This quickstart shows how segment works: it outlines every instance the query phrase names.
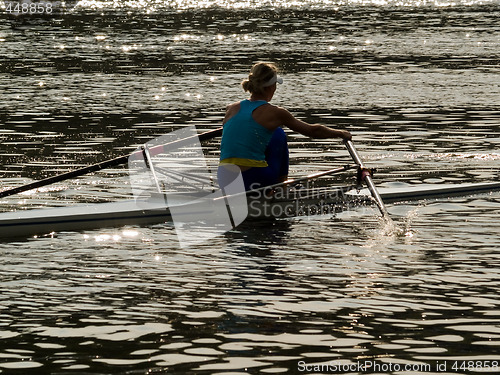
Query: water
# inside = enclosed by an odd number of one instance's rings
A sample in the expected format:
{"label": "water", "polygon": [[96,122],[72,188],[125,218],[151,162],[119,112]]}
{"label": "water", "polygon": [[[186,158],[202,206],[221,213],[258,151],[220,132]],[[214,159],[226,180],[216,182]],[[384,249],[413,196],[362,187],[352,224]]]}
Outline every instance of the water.
{"label": "water", "polygon": [[[499,223],[500,193],[388,206],[399,232],[385,226],[374,207],[330,216],[246,223],[211,242],[189,249],[179,248],[172,224],[59,233],[53,237],[0,242],[0,373],[57,373],[361,373],[360,368],[340,367],[373,361],[372,373],[485,373],[498,373],[500,337]],[[3,14],[0,19],[0,158],[3,189],[127,153],[151,138],[194,123],[200,131],[218,127],[227,104],[245,97],[238,85],[254,60],[273,60],[281,67],[285,83],[279,87],[274,102],[284,106],[300,118],[350,130],[360,154],[368,165],[378,167],[375,182],[382,187],[488,181],[497,180],[500,155],[499,3],[495,1],[423,2],[308,1],[298,2],[126,2],[84,2],[71,14],[56,18],[13,19]],[[114,168],[29,194],[2,199],[2,211],[124,199],[130,194],[125,168]],[[314,141],[289,133],[293,176],[340,166],[350,161],[345,148],[336,140]],[[217,140],[207,143],[206,156],[216,163]]]}

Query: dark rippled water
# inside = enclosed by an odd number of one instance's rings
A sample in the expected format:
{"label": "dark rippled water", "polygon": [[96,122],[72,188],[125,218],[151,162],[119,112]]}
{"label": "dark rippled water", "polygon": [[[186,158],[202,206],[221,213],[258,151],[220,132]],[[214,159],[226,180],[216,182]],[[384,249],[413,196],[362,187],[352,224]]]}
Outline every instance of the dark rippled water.
{"label": "dark rippled water", "polygon": [[[361,373],[350,368],[331,367],[376,361],[378,373],[405,373],[393,366],[412,365],[410,373],[498,373],[500,364],[499,233],[500,194],[487,194],[388,206],[400,232],[385,227],[373,207],[332,216],[246,223],[207,244],[181,250],[171,223],[145,227],[107,228],[79,233],[58,233],[53,237],[0,242],[0,373],[29,374],[108,373]],[[495,1],[445,3],[393,2],[324,2],[310,1],[291,3],[183,2],[81,3],[73,13],[58,17],[0,17],[0,182],[3,189],[124,154],[151,138],[193,123],[202,131],[219,126],[226,104],[245,97],[238,85],[256,60],[273,60],[281,67],[285,83],[279,87],[274,102],[286,107],[300,118],[350,130],[362,156],[370,166],[378,166],[377,185],[389,188],[411,185],[493,181],[499,178],[500,142],[499,3]],[[131,196],[125,168],[116,168],[54,186],[41,192],[1,199],[2,210],[121,200]],[[293,176],[343,165],[350,159],[339,141],[314,141],[289,133]],[[206,157],[217,160],[217,140],[206,144]]]}

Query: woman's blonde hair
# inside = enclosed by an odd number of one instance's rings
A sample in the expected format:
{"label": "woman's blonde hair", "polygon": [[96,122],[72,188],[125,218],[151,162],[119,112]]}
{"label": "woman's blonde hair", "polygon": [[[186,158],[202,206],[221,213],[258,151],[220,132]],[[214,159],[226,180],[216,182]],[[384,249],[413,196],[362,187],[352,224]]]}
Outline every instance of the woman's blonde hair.
{"label": "woman's blonde hair", "polygon": [[271,63],[259,62],[252,66],[249,76],[241,83],[243,88],[245,92],[249,92],[252,94],[263,94],[264,90],[263,85],[274,77],[278,73],[278,69],[275,65]]}

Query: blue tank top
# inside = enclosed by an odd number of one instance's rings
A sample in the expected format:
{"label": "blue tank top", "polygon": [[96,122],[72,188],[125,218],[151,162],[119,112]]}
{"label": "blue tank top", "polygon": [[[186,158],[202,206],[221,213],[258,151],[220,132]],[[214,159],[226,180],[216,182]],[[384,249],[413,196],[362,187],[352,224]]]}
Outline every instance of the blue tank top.
{"label": "blue tank top", "polygon": [[262,100],[257,101],[244,100],[240,102],[240,108],[239,112],[224,124],[221,145],[221,152],[220,159],[221,163],[230,163],[244,166],[255,167],[266,167],[267,163],[265,160],[265,151],[274,131],[269,130],[255,121],[252,116],[253,111],[268,102]]}

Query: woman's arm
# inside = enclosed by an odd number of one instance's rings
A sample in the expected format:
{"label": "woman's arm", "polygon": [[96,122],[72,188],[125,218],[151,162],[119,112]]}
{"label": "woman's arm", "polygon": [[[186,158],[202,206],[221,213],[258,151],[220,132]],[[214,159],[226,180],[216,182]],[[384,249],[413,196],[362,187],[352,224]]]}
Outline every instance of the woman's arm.
{"label": "woman's arm", "polygon": [[314,138],[322,139],[331,138],[341,138],[345,140],[349,140],[352,138],[351,133],[345,130],[341,130],[333,129],[323,125],[317,124],[309,124],[301,120],[297,119],[289,112],[283,108],[276,108],[280,121],[284,125],[288,127],[292,130],[309,137]]}

